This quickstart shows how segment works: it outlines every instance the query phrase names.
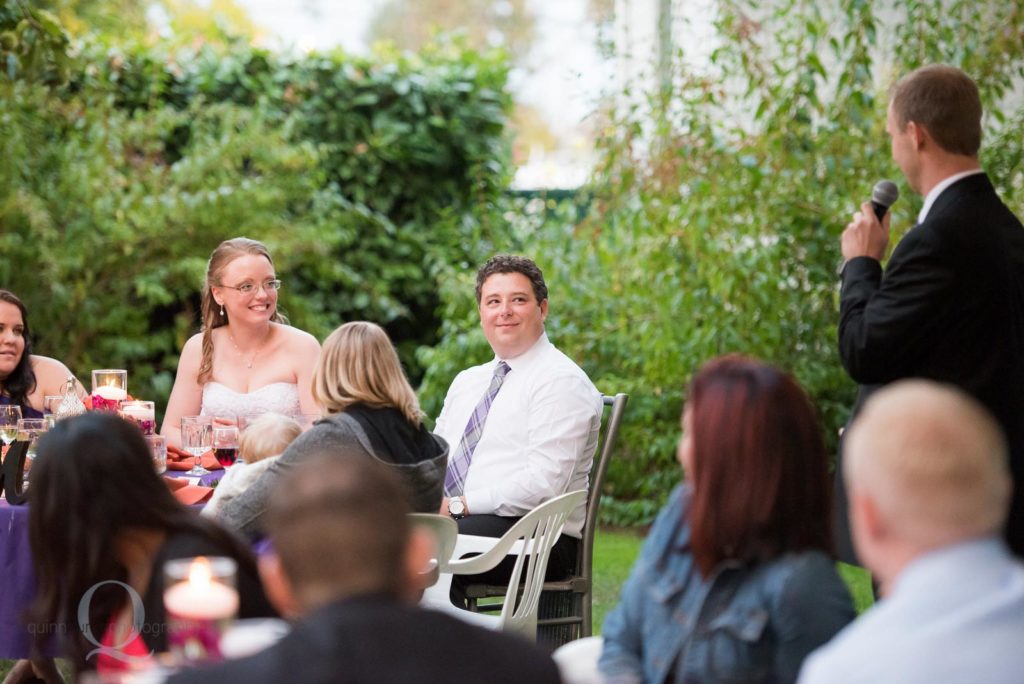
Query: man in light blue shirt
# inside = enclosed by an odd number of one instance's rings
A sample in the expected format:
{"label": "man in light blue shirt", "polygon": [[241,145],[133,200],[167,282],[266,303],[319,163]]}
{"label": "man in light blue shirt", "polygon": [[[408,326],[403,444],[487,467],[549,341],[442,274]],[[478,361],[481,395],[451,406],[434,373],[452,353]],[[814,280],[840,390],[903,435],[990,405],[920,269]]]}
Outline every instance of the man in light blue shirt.
{"label": "man in light blue shirt", "polygon": [[1011,555],[1000,534],[1006,519],[1012,487],[1005,439],[996,422],[979,403],[954,388],[923,380],[908,380],[890,385],[871,397],[847,433],[844,470],[850,495],[849,509],[854,544],[861,559],[881,582],[883,599],[806,660],[799,680],[801,684],[860,682],[869,683],[974,683],[1024,681],[1024,565]]}

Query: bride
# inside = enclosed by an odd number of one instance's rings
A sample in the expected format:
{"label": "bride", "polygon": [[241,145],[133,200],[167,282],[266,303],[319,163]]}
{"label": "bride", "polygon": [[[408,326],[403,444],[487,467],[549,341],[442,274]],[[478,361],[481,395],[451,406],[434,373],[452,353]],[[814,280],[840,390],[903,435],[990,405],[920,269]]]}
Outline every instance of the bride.
{"label": "bride", "polygon": [[278,291],[282,283],[277,279],[269,250],[258,241],[240,237],[222,242],[210,256],[202,298],[202,331],[191,337],[183,348],[161,431],[171,445],[180,447],[180,421],[183,416],[202,414],[234,421],[237,417],[273,412],[294,416],[320,413],[311,393],[312,373],[320,352],[320,345],[313,336],[290,326],[277,310]]}

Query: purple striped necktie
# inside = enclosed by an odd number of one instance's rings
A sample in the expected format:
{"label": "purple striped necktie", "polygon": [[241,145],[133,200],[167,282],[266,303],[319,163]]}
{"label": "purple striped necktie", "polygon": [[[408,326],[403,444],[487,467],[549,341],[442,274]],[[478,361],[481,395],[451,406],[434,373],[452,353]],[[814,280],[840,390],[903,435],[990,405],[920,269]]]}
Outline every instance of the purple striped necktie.
{"label": "purple striped necktie", "polygon": [[473,410],[459,443],[448,464],[445,481],[445,496],[452,497],[462,495],[466,478],[473,453],[482,435],[491,405],[511,367],[502,360],[496,367],[487,391]]}

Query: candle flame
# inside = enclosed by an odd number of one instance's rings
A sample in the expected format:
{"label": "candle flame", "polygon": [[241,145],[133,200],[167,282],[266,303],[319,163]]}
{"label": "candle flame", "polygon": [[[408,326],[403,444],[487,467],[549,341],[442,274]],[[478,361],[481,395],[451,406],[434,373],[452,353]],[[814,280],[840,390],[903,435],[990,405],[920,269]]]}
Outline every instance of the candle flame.
{"label": "candle flame", "polygon": [[207,558],[203,557],[198,557],[190,564],[188,579],[190,584],[196,586],[210,586],[212,577],[212,568]]}

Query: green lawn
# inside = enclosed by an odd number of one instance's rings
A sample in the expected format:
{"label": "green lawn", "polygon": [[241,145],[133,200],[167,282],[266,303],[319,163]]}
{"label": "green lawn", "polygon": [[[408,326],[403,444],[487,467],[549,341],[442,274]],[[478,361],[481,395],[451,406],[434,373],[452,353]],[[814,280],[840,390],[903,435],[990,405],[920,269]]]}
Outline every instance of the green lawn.
{"label": "green lawn", "polygon": [[[621,587],[626,579],[639,552],[643,539],[642,535],[634,532],[599,529],[596,534],[594,556],[594,633],[599,635],[606,613],[617,604]],[[864,569],[838,562],[837,569],[850,590],[858,614],[870,607],[874,601],[869,573]]]}
{"label": "green lawn", "polygon": [[595,533],[594,562],[593,630],[596,635],[600,633],[604,618],[608,611],[618,603],[622,584],[625,582],[640,550],[643,539],[642,533],[626,531],[613,531],[599,528]]}

